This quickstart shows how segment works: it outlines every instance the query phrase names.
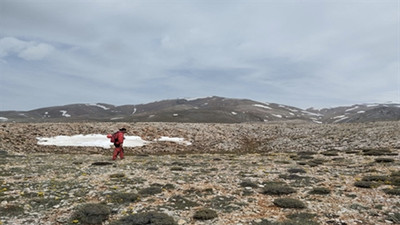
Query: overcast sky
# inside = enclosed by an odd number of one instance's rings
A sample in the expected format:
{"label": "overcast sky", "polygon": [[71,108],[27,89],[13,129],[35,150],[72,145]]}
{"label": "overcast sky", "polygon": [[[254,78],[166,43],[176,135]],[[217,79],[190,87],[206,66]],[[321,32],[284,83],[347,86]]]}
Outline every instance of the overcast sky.
{"label": "overcast sky", "polygon": [[365,103],[400,102],[400,0],[140,0],[0,0],[0,110],[25,110],[76,103],[106,103],[117,105],[146,103],[167,99],[214,96],[250,99],[265,102],[273,102],[303,108],[313,107],[318,108]]}

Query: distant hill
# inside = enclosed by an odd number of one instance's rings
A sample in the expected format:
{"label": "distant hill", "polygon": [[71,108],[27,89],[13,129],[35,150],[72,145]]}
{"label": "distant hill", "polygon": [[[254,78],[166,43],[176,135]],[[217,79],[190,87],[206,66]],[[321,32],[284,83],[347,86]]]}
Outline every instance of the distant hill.
{"label": "distant hill", "polygon": [[105,122],[176,122],[207,123],[232,123],[255,122],[273,122],[280,121],[326,123],[361,122],[384,121],[395,121],[400,120],[400,104],[364,104],[324,109],[315,109],[311,108],[306,110],[290,106],[280,104],[259,102],[247,99],[237,99],[218,97],[214,96],[205,98],[164,100],[145,104],[116,106],[104,103],[90,104],[75,104],[42,108],[29,111],[0,111],[0,121],[5,122],[88,122],[92,121]]}

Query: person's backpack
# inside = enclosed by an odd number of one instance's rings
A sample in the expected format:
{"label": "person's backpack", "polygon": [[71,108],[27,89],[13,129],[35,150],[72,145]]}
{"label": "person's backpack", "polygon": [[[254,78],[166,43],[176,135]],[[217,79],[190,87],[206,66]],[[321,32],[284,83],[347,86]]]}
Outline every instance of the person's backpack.
{"label": "person's backpack", "polygon": [[118,132],[116,132],[112,134],[108,134],[107,137],[110,138],[110,142],[113,143],[117,142],[118,140],[118,134],[117,136]]}

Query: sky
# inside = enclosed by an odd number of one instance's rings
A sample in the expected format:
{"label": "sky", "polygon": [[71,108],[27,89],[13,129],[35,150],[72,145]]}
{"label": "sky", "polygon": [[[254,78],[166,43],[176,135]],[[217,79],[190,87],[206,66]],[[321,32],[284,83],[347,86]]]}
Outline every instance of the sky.
{"label": "sky", "polygon": [[106,103],[115,105],[140,104],[169,99],[215,96],[246,99],[283,104],[303,108],[321,108],[366,103],[400,102],[400,0],[0,0],[0,110],[27,110],[78,103]]}

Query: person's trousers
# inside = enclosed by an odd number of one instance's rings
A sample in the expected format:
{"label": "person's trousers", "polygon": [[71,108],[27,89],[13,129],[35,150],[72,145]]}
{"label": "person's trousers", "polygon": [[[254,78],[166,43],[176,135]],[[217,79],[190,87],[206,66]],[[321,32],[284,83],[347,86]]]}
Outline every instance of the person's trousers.
{"label": "person's trousers", "polygon": [[124,157],[124,151],[122,147],[116,147],[113,154],[112,160],[116,160],[116,159],[119,154],[120,159],[123,159]]}

